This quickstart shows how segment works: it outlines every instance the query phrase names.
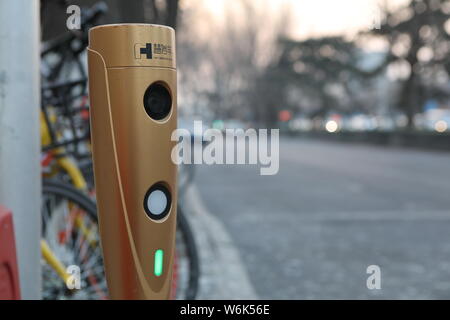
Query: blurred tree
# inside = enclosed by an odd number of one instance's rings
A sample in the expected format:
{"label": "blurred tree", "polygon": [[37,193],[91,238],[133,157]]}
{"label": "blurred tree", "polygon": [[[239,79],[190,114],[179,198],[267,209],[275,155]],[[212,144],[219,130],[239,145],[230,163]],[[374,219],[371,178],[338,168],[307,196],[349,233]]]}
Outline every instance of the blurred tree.
{"label": "blurred tree", "polygon": [[343,112],[350,111],[367,110],[368,104],[357,100],[358,92],[367,88],[368,82],[358,63],[360,59],[360,52],[354,43],[345,41],[342,37],[324,37],[326,38],[309,39],[302,41],[297,41],[286,39],[280,39],[280,46],[282,53],[277,63],[269,69],[266,78],[273,79],[279,88],[277,96],[289,98],[288,90],[293,90],[298,92],[297,96],[302,97],[293,102],[285,101],[284,104],[290,104],[293,109],[298,109],[312,116],[325,114],[331,111],[339,111]]}
{"label": "blurred tree", "polygon": [[165,25],[173,27],[175,30],[177,24],[179,0],[135,0],[131,1],[115,0],[108,0],[113,7],[118,7],[120,15],[120,20],[124,22],[137,23],[148,23]]}
{"label": "blurred tree", "polygon": [[[256,91],[256,84],[263,83],[262,79],[266,74],[266,70],[276,59],[279,52],[276,40],[288,30],[289,18],[289,8],[278,6],[276,11],[268,10],[271,5],[269,0],[258,2],[246,0],[240,0],[224,7],[224,17],[222,22],[213,21],[210,12],[201,12],[199,8],[191,7],[184,8],[185,23],[182,28],[178,38],[178,52],[180,88],[183,99],[195,108],[200,104],[205,105],[215,118],[237,118],[254,121],[260,124],[276,122],[276,115],[272,112],[275,104],[269,103],[269,89]],[[187,23],[192,20],[196,20],[197,24]],[[265,26],[261,27],[262,22]]]}
{"label": "blurred tree", "polygon": [[[179,5],[179,0],[143,0],[143,7],[141,6],[141,12],[144,12],[145,17],[145,21],[150,23],[166,25],[173,27],[175,29],[177,26],[178,11]],[[135,1],[128,1],[124,2],[122,1],[121,3],[128,7],[130,3]]]}
{"label": "blurred tree", "polygon": [[389,47],[385,65],[389,65],[390,73],[400,81],[401,89],[395,105],[405,113],[408,119],[408,128],[414,128],[414,114],[423,111],[422,108],[428,99],[446,100],[449,96],[450,48],[450,0],[411,0],[410,3],[394,11],[384,10],[385,17],[379,29],[374,29],[370,32],[362,35],[380,37],[388,43]]}
{"label": "blurred tree", "polygon": [[266,92],[268,84],[263,84],[269,80],[273,96],[278,97],[277,107],[288,107],[295,112],[300,112],[310,117],[321,116],[334,112],[345,113],[358,112],[373,113],[378,100],[372,89],[374,80],[372,77],[381,73],[390,60],[381,61],[375,66],[369,68],[365,65],[368,58],[367,53],[360,49],[354,42],[348,41],[341,37],[323,37],[297,41],[285,38],[280,39],[279,46],[281,53],[276,63],[271,66],[260,80],[261,86],[255,91]]}

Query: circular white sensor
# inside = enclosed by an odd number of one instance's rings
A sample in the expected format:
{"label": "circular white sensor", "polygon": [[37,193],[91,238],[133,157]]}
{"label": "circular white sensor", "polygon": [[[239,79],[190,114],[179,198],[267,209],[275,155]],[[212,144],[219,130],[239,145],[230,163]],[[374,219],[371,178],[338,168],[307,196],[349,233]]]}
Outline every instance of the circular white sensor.
{"label": "circular white sensor", "polygon": [[166,195],[163,191],[159,190],[153,190],[149,195],[147,199],[147,208],[150,213],[154,215],[160,215],[165,212],[166,209],[168,204],[168,200]]}

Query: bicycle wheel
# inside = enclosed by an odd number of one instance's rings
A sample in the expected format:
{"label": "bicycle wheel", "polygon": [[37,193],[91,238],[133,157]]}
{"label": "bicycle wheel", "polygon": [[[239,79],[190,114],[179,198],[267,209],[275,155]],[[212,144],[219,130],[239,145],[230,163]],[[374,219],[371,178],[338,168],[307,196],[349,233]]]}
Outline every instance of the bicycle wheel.
{"label": "bicycle wheel", "polygon": [[[44,179],[43,186],[42,217],[42,255],[43,299],[107,299],[107,286],[103,266],[102,252],[100,246],[95,203],[85,195],[70,185],[62,182]],[[71,289],[67,283],[69,275],[78,278],[70,278],[74,281]],[[70,269],[64,270],[63,266]]]}
{"label": "bicycle wheel", "polygon": [[173,298],[181,300],[192,300],[196,298],[199,282],[200,270],[198,253],[196,244],[192,230],[189,223],[180,206],[178,206],[177,211],[176,251],[175,258],[174,279],[173,284],[176,293]]}

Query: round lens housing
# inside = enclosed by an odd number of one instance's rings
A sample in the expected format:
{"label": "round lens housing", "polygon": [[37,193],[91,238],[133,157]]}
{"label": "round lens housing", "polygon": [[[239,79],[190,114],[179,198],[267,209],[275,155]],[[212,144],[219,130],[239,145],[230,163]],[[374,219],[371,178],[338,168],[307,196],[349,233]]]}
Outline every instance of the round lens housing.
{"label": "round lens housing", "polygon": [[161,220],[165,218],[169,214],[171,206],[171,196],[170,192],[166,186],[164,182],[159,182],[150,187],[145,196],[143,204],[145,212],[147,213],[148,217],[154,220]]}
{"label": "round lens housing", "polygon": [[172,98],[170,93],[166,86],[160,83],[154,83],[149,86],[146,91],[144,95],[144,104],[145,110],[149,116],[153,119],[158,121],[166,118],[170,113],[172,105]]}

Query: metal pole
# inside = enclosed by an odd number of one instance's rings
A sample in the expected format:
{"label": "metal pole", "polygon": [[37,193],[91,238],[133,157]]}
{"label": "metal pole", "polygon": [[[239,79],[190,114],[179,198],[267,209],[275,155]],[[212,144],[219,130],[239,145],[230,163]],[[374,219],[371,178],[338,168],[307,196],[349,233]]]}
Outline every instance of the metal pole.
{"label": "metal pole", "polygon": [[40,211],[41,183],[39,127],[40,94],[39,67],[40,61],[39,0],[0,0],[0,163],[0,203],[10,208],[13,213],[19,270],[21,293],[22,299],[40,299],[41,295],[40,249]]}

